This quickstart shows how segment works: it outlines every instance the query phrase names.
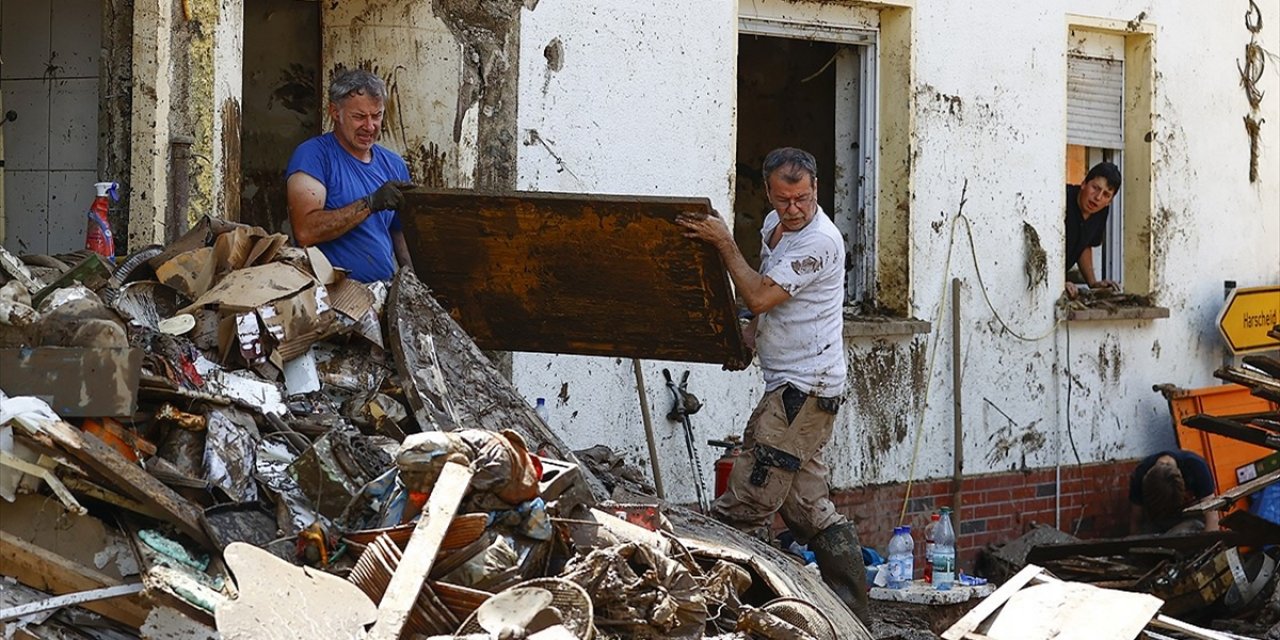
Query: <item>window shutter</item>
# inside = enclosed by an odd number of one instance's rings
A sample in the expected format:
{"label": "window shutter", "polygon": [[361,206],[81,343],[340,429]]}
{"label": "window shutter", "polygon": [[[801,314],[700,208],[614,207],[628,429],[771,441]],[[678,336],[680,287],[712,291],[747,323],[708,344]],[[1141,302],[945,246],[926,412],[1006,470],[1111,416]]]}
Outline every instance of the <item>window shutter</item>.
{"label": "window shutter", "polygon": [[1123,91],[1123,61],[1068,55],[1067,107],[1067,138],[1069,144],[1115,149],[1123,149],[1123,124],[1122,113]]}

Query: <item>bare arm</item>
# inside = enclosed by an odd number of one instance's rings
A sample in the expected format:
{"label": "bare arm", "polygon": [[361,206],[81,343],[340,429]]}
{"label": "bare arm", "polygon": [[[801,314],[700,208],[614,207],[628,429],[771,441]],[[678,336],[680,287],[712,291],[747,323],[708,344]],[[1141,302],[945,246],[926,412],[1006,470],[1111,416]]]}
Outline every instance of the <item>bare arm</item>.
{"label": "bare arm", "polygon": [[1079,269],[1086,282],[1090,288],[1107,287],[1114,289],[1118,289],[1118,285],[1114,281],[1108,280],[1097,280],[1095,276],[1092,246],[1086,246],[1081,253],[1078,262]]}
{"label": "bare arm", "polygon": [[1205,513],[1205,532],[1215,532],[1220,530],[1220,526],[1219,522],[1220,518],[1220,512],[1216,510],[1210,510]]}
{"label": "bare arm", "polygon": [[394,252],[399,266],[412,270],[413,266],[407,243],[401,230],[391,230],[391,236]]}
{"label": "bare arm", "polygon": [[790,294],[771,279],[752,269],[739,250],[723,218],[717,213],[713,211],[711,216],[701,216],[693,214],[681,214],[677,219],[677,223],[686,229],[684,236],[702,240],[713,245],[721,256],[737,289],[752,312],[758,314],[765,312],[790,298]]}
{"label": "bare arm", "polygon": [[323,210],[327,189],[319,180],[303,172],[294,172],[287,181],[287,199],[289,216],[295,239],[299,245],[305,247],[336,239],[363,222],[371,212],[363,198],[336,210]]}

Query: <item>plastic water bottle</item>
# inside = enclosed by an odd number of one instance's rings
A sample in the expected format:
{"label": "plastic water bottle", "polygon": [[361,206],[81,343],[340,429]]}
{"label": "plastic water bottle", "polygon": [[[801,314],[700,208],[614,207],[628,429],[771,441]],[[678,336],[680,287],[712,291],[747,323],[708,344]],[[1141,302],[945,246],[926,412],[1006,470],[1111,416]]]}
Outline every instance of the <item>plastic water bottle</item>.
{"label": "plastic water bottle", "polygon": [[914,545],[909,526],[896,527],[889,543],[888,553],[889,575],[889,588],[900,589],[907,587],[912,581],[914,572],[913,553]]}
{"label": "plastic water bottle", "polygon": [[550,426],[550,415],[548,406],[547,406],[545,398],[539,397],[536,401],[535,411],[544,424]]}
{"label": "plastic water bottle", "polygon": [[950,590],[956,578],[956,538],[951,521],[951,512],[950,508],[943,507],[937,525],[934,531],[933,570],[933,583],[937,590]]}
{"label": "plastic water bottle", "polygon": [[925,564],[923,574],[924,583],[932,583],[933,563],[933,555],[935,548],[935,534],[940,518],[939,513],[935,512],[931,515],[931,519],[924,529],[925,552],[924,556]]}

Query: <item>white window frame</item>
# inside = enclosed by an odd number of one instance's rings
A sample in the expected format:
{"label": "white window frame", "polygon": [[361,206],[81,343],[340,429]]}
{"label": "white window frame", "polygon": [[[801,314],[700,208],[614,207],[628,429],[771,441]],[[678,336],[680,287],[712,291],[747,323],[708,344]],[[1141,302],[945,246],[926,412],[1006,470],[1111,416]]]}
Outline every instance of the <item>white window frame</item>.
{"label": "white window frame", "polygon": [[[846,277],[846,303],[853,304],[874,301],[876,286],[876,214],[878,139],[876,111],[879,100],[878,66],[878,31],[828,23],[814,23],[747,16],[739,16],[739,34],[834,43],[844,47],[836,59],[836,146],[834,197],[835,211],[830,212],[837,227],[845,238],[849,261]],[[856,117],[840,117],[845,112],[857,108]]]}

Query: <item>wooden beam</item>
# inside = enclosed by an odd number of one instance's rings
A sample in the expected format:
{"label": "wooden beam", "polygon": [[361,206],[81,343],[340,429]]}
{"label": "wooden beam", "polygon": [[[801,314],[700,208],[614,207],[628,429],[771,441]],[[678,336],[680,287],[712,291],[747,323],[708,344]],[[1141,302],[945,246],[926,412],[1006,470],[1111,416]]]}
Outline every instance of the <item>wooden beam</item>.
{"label": "wooden beam", "polygon": [[103,600],[141,593],[144,589],[142,582],[133,582],[57,596],[0,610],[0,622],[16,619],[28,615],[70,606],[82,605]]}
{"label": "wooden beam", "polygon": [[[0,574],[13,577],[27,586],[58,595],[120,585],[120,582],[106,575],[73,562],[59,555],[25,541],[7,532],[0,531]],[[141,628],[150,610],[136,595],[83,603],[81,606],[134,629]]]}
{"label": "wooden beam", "polygon": [[1158,615],[1151,622],[1149,626],[1178,632],[1199,640],[1232,640],[1234,636],[1225,635],[1215,631],[1203,628],[1163,615]]}
{"label": "wooden beam", "polygon": [[1185,509],[1183,513],[1197,513],[1224,508],[1239,499],[1280,481],[1280,469],[1277,470],[1233,488],[1218,495],[1208,497]]}
{"label": "wooden beam", "polygon": [[1194,551],[1204,549],[1218,541],[1233,546],[1249,543],[1249,537],[1238,532],[1219,531],[1181,536],[1149,535],[1137,536],[1121,539],[1106,540],[1035,546],[1027,554],[1027,562],[1046,562],[1074,556],[1099,556],[1122,555],[1139,548],[1160,548],[1181,551]]}
{"label": "wooden beam", "polygon": [[434,487],[378,609],[378,619],[367,636],[368,640],[397,640],[400,635],[438,553],[440,545],[469,486],[473,472],[469,467],[454,463],[446,463]]}
{"label": "wooden beam", "polygon": [[1221,525],[1233,530],[1245,532],[1264,540],[1280,540],[1280,525],[1255,515],[1246,510],[1236,510],[1221,520]]}
{"label": "wooden beam", "polygon": [[1271,356],[1263,355],[1251,355],[1243,357],[1243,363],[1260,371],[1274,378],[1280,379],[1280,359]]}
{"label": "wooden beam", "polygon": [[117,488],[138,501],[165,514],[167,520],[196,542],[208,548],[215,548],[201,524],[203,515],[202,511],[93,435],[83,433],[64,422],[46,424],[42,431],[51,437],[66,453],[104,477]]}
{"label": "wooden beam", "polygon": [[1214,372],[1214,376],[1220,379],[1239,384],[1255,389],[1260,389],[1280,394],[1280,381],[1267,375],[1234,367],[1223,367]]}
{"label": "wooden beam", "polygon": [[1197,414],[1183,420],[1183,425],[1200,430],[1256,445],[1273,449],[1280,450],[1280,434],[1276,434],[1269,431],[1249,426],[1230,420],[1204,414]]}

